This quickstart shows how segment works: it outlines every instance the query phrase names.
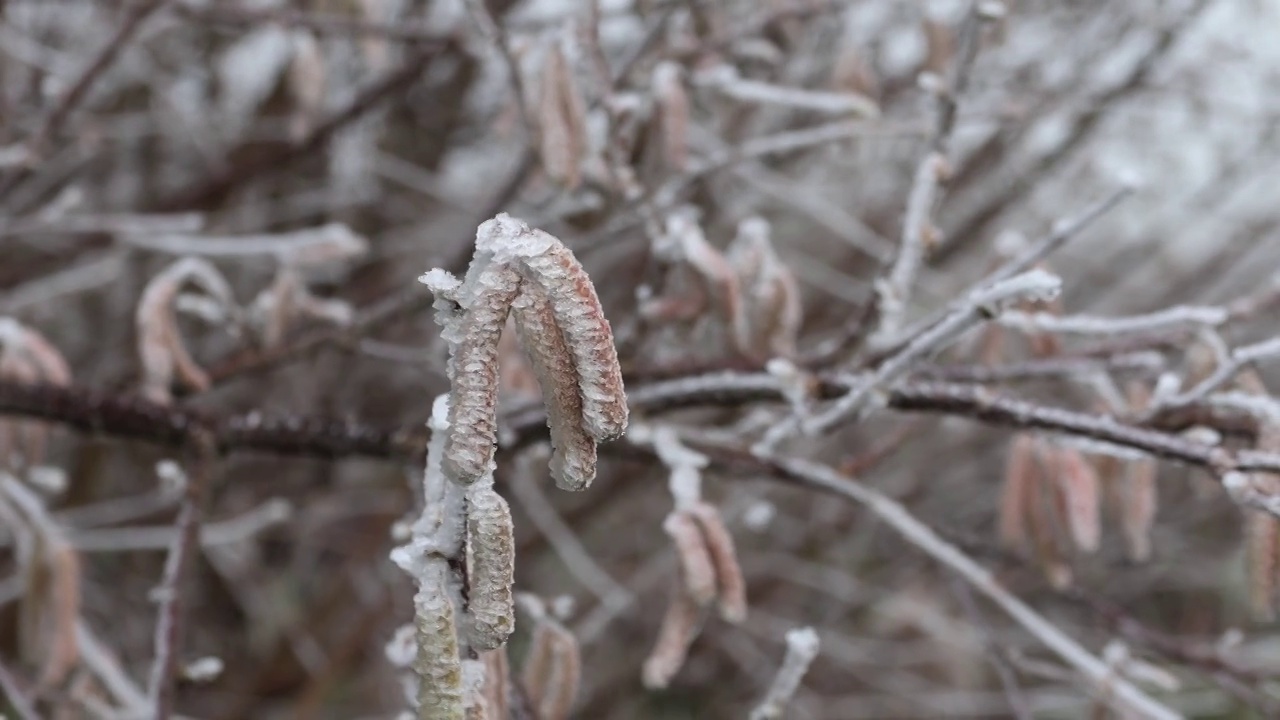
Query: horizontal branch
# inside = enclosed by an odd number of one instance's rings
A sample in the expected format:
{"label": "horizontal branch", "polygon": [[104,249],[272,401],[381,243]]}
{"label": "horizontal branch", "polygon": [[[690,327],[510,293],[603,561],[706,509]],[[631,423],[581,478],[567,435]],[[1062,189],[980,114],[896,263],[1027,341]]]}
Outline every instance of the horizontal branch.
{"label": "horizontal branch", "polygon": [[358,422],[296,417],[269,418],[255,412],[225,416],[188,407],[162,405],[139,397],[104,393],[91,388],[35,385],[0,380],[0,414],[46,420],[85,433],[140,441],[172,448],[187,446],[200,430],[211,434],[219,453],[254,451],[285,455],[335,458],[357,456],[415,461],[424,455],[428,431],[417,427],[385,429]]}
{"label": "horizontal branch", "polygon": [[[224,415],[184,406],[164,406],[135,396],[115,395],[84,387],[59,387],[0,381],[0,415],[20,416],[53,422],[80,431],[174,447],[184,446],[198,428],[211,432],[220,453],[261,452],[285,455],[335,458],[359,456],[417,463],[424,455],[429,432],[423,425],[380,427],[360,422],[299,416],[267,417],[259,413]],[[1217,475],[1233,470],[1247,472],[1280,472],[1280,454],[1251,450],[1232,450],[1191,440],[1169,431],[1131,425],[1109,417],[1037,404],[1005,395],[979,385],[909,381],[887,392],[887,406],[898,411],[959,416],[996,426],[1047,431],[1089,438],[1130,448],[1161,458],[1204,468]],[[730,406],[762,401],[786,402],[781,382],[769,374],[723,372],[639,385],[627,393],[631,411],[655,413],[679,408],[712,405]],[[541,405],[504,412],[501,422],[520,446],[542,436],[546,429],[546,417]],[[839,397],[848,391],[848,383],[821,377],[814,380],[815,395],[825,398]]]}

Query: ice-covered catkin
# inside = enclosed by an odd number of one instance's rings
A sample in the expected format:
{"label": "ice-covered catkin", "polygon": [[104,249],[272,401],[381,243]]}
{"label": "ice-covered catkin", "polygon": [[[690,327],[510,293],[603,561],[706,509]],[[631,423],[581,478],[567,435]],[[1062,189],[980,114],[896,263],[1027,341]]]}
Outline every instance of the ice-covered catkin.
{"label": "ice-covered catkin", "polygon": [[490,711],[492,717],[499,720],[507,720],[509,716],[509,698],[511,677],[506,645],[493,650],[480,653],[480,660],[484,663],[485,673],[483,692],[486,704]]}
{"label": "ice-covered catkin", "polygon": [[1011,441],[1005,467],[999,510],[999,539],[1005,547],[1016,550],[1024,550],[1028,542],[1027,523],[1034,484],[1038,482],[1038,469],[1034,437],[1026,433],[1018,433]]}
{"label": "ice-covered catkin", "polygon": [[1064,503],[1067,524],[1076,547],[1084,552],[1093,552],[1099,548],[1101,536],[1100,507],[1101,500],[1099,479],[1095,470],[1079,450],[1069,447],[1057,447],[1055,453],[1057,458],[1056,469],[1056,478]]}
{"label": "ice-covered catkin", "polygon": [[1151,457],[1128,462],[1125,467],[1122,490],[1121,521],[1129,559],[1139,562],[1149,560],[1153,551],[1150,536],[1157,511],[1158,503],[1157,475],[1158,469],[1157,461]]}
{"label": "ice-covered catkin", "polygon": [[290,136],[296,141],[303,139],[310,130],[323,109],[328,84],[324,56],[319,42],[312,32],[300,29],[294,31],[292,39],[293,53],[286,75],[286,86],[294,107],[289,123]]}
{"label": "ice-covered catkin", "polygon": [[507,502],[492,488],[491,481],[474,485],[469,489],[467,497],[466,559],[468,588],[467,601],[468,640],[472,648],[478,650],[491,650],[502,646],[514,628],[513,582],[514,578],[514,541],[511,514]]}
{"label": "ice-covered catkin", "polygon": [[46,688],[57,687],[75,666],[80,656],[76,628],[81,609],[81,567],[80,556],[72,545],[63,538],[55,538],[46,549],[47,560],[50,570],[50,588],[49,627],[45,642],[45,657],[40,676],[40,686]]}
{"label": "ice-covered catkin", "polygon": [[538,128],[540,135],[540,149],[544,167],[548,175],[571,189],[579,184],[581,177],[581,162],[587,143],[585,102],[568,61],[559,43],[554,43],[548,50],[544,62],[539,89]]}
{"label": "ice-covered catkin", "polygon": [[685,662],[689,648],[698,631],[701,613],[698,605],[683,588],[677,588],[663,618],[656,642],[642,667],[642,681],[645,687],[651,689],[665,689]]}
{"label": "ice-covered catkin", "polygon": [[484,691],[487,678],[487,666],[479,659],[462,661],[463,692],[464,696],[464,720],[499,720],[500,716],[495,714]]}
{"label": "ice-covered catkin", "polygon": [[727,529],[717,508],[707,503],[701,502],[691,506],[688,511],[697,521],[704,537],[706,548],[714,566],[717,589],[717,602],[721,617],[730,623],[739,623],[745,620],[748,611],[745,581],[736,553],[734,541]]}
{"label": "ice-covered catkin", "polygon": [[[41,382],[62,386],[68,385],[72,379],[70,367],[58,349],[39,332],[22,324],[13,318],[0,317],[0,379],[28,383]],[[16,449],[21,451],[21,459],[28,467],[43,462],[50,426],[42,422],[7,420],[0,420],[0,458],[7,458]],[[23,439],[19,448],[15,443],[20,431]]]}
{"label": "ice-covered catkin", "polygon": [[567,720],[578,692],[581,676],[581,652],[576,638],[566,629],[555,622],[551,635],[551,662],[548,668],[547,681],[541,693],[538,705],[538,717],[542,720]]}
{"label": "ice-covered catkin", "polygon": [[448,567],[442,562],[437,562],[428,569],[414,599],[416,635],[418,646],[414,667],[421,679],[418,692],[419,716],[420,720],[461,720],[465,719],[462,672],[453,604],[446,591]]}
{"label": "ice-covered catkin", "polygon": [[794,357],[803,315],[803,308],[798,285],[790,270],[777,255],[770,239],[770,225],[760,217],[750,217],[739,223],[737,235],[728,250],[727,257],[738,276],[744,304],[744,327],[739,339],[739,350],[750,357]]}
{"label": "ice-covered catkin", "polygon": [[663,524],[663,529],[671,538],[677,552],[684,587],[691,599],[699,605],[707,605],[717,597],[716,569],[705,538],[698,522],[692,514],[686,511],[676,510],[669,514]]}
{"label": "ice-covered catkin", "polygon": [[174,263],[155,276],[145,287],[135,312],[139,354],[143,369],[143,395],[157,402],[168,403],[175,374],[191,389],[204,391],[209,385],[209,378],[190,355],[182,341],[172,306],[178,293],[186,282],[192,282],[214,299],[228,306],[232,304],[232,296],[229,285],[212,264],[200,258],[185,258]]}
{"label": "ice-covered catkin", "polygon": [[697,276],[704,289],[713,309],[719,316],[735,347],[742,348],[748,344],[749,329],[742,289],[738,274],[726,256],[708,242],[698,222],[696,209],[686,206],[673,211],[666,220],[664,241],[672,250]]}
{"label": "ice-covered catkin", "polygon": [[482,224],[480,234],[499,233],[507,237],[513,253],[518,255],[526,280],[538,284],[547,297],[566,344],[572,353],[582,405],[584,430],[598,441],[609,441],[621,436],[626,428],[628,413],[621,371],[610,325],[606,318],[591,280],[572,252],[555,237],[501,214],[496,218]]}
{"label": "ice-covered catkin", "polygon": [[690,107],[688,95],[681,80],[680,65],[670,61],[661,61],[654,67],[652,78],[653,93],[658,107],[658,119],[661,135],[663,155],[670,169],[678,171],[685,168],[688,158],[688,131],[690,120]]}
{"label": "ice-covered catkin", "polygon": [[596,475],[596,443],[585,431],[582,422],[582,405],[573,358],[558,327],[549,301],[540,286],[528,282],[522,289],[513,306],[513,312],[521,343],[537,376],[547,413],[553,451],[550,464],[551,477],[561,489],[577,491],[587,488]]}
{"label": "ice-covered catkin", "polygon": [[1248,546],[1247,554],[1250,610],[1255,619],[1268,622],[1275,619],[1276,584],[1277,574],[1280,569],[1280,521],[1267,512],[1248,510],[1247,514],[1246,527]]}
{"label": "ice-covered catkin", "polygon": [[469,484],[489,474],[496,446],[497,423],[496,414],[499,381],[498,360],[499,343],[511,306],[519,291],[521,283],[519,275],[509,267],[491,263],[476,277],[475,294],[469,301],[459,325],[459,339],[455,346],[450,363],[451,397],[448,431],[442,464],[445,473],[456,482]]}
{"label": "ice-covered catkin", "polygon": [[563,720],[567,717],[577,693],[581,672],[580,649],[576,638],[556,620],[548,616],[541,601],[525,595],[522,604],[530,613],[535,624],[528,653],[523,664],[521,682],[531,705],[543,720]]}

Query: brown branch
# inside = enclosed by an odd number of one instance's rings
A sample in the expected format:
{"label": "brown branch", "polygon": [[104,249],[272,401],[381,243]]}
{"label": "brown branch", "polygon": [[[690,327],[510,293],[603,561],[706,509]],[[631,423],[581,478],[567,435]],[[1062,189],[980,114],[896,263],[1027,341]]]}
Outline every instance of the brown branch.
{"label": "brown branch", "polygon": [[198,433],[208,433],[218,453],[263,452],[284,455],[337,458],[359,456],[416,462],[425,454],[427,430],[413,425],[398,429],[383,429],[361,423],[296,417],[268,418],[255,413],[226,416],[188,407],[162,405],[137,397],[107,394],[87,387],[61,387],[0,381],[0,415],[14,415],[51,421],[85,433],[137,440],[172,448],[186,447]]}
{"label": "brown branch", "polygon": [[[365,424],[303,417],[265,418],[256,413],[226,416],[192,408],[163,406],[137,397],[111,395],[83,387],[59,387],[0,381],[0,414],[48,420],[84,432],[145,441],[171,447],[183,447],[197,431],[209,432],[220,453],[259,451],[287,455],[336,458],[358,456],[417,462],[422,457],[429,432],[423,427],[379,428]],[[1002,427],[1042,430],[1089,438],[1142,451],[1161,458],[1200,467],[1217,474],[1231,470],[1280,473],[1280,454],[1249,450],[1231,450],[1188,440],[1169,432],[1128,424],[1110,417],[1032,403],[995,392],[985,386],[908,381],[891,390],[886,399],[888,408],[901,411],[959,416]],[[785,402],[780,381],[766,374],[721,373],[637,386],[627,394],[631,411],[656,412],[702,405],[730,406],[762,401]],[[507,413],[502,421],[524,443],[542,435],[547,417],[540,406]],[[824,398],[839,397],[848,391],[848,386],[833,378],[817,378],[815,391]]]}

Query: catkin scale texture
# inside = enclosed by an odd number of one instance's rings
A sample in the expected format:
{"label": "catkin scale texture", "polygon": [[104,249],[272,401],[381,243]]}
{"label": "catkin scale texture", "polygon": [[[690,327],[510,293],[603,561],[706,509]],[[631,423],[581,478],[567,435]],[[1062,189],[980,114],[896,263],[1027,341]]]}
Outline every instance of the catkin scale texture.
{"label": "catkin scale texture", "polygon": [[441,562],[431,573],[436,581],[422,584],[415,598],[415,618],[418,649],[414,666],[421,679],[418,695],[420,717],[435,720],[461,720],[464,716],[462,672],[455,624],[454,607],[444,590],[448,571]]}
{"label": "catkin scale texture", "polygon": [[459,341],[456,345],[450,367],[452,386],[448,433],[442,463],[443,471],[456,482],[470,484],[487,475],[495,452],[497,428],[496,413],[498,386],[498,346],[510,307],[520,288],[520,276],[509,268],[491,264],[477,279],[477,292],[463,315]]}
{"label": "catkin scale texture", "polygon": [[579,394],[575,367],[563,335],[557,326],[550,303],[540,287],[527,282],[513,305],[513,312],[520,340],[538,379],[547,413],[553,452],[550,465],[552,478],[561,489],[577,491],[588,487],[596,475],[596,446],[594,440],[584,432],[582,421],[582,402]]}
{"label": "catkin scale texture", "polygon": [[512,593],[514,578],[514,544],[512,520],[508,503],[491,487],[474,487],[467,497],[466,557],[468,588],[468,640],[474,650],[491,650],[502,646],[514,628],[514,602]]}
{"label": "catkin scale texture", "polygon": [[521,257],[526,279],[537,283],[545,292],[574,360],[582,405],[584,429],[597,441],[608,441],[621,436],[626,428],[628,414],[621,373],[611,330],[591,281],[572,253],[558,241],[550,242],[545,252]]}

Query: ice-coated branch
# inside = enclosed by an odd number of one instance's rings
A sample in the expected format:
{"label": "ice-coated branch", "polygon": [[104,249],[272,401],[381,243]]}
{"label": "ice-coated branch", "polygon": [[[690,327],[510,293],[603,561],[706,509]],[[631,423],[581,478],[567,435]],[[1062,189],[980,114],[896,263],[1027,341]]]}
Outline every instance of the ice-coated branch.
{"label": "ice-coated branch", "polygon": [[796,458],[774,458],[767,461],[778,473],[854,501],[870,510],[906,540],[958,575],[1080,674],[1096,695],[1125,714],[1150,720],[1175,720],[1181,716],[1126,679],[1115,675],[1107,664],[1045,618],[998,582],[993,574],[914,516],[900,503],[824,465]]}
{"label": "ice-coated branch", "polygon": [[782,664],[767,692],[764,700],[750,713],[749,720],[777,720],[784,717],[785,708],[794,696],[808,668],[819,652],[820,646],[819,636],[811,626],[791,630],[786,633],[786,653]]}
{"label": "ice-coated branch", "polygon": [[951,312],[939,323],[913,339],[896,354],[888,358],[867,378],[857,383],[851,391],[822,413],[805,420],[802,428],[809,433],[820,433],[856,414],[875,392],[904,375],[920,360],[947,347],[966,331],[981,322],[1002,316],[1003,306],[1015,301],[1031,299],[1051,299],[1057,295],[1061,287],[1061,278],[1041,270],[1032,270],[986,287],[978,288],[953,305]]}

